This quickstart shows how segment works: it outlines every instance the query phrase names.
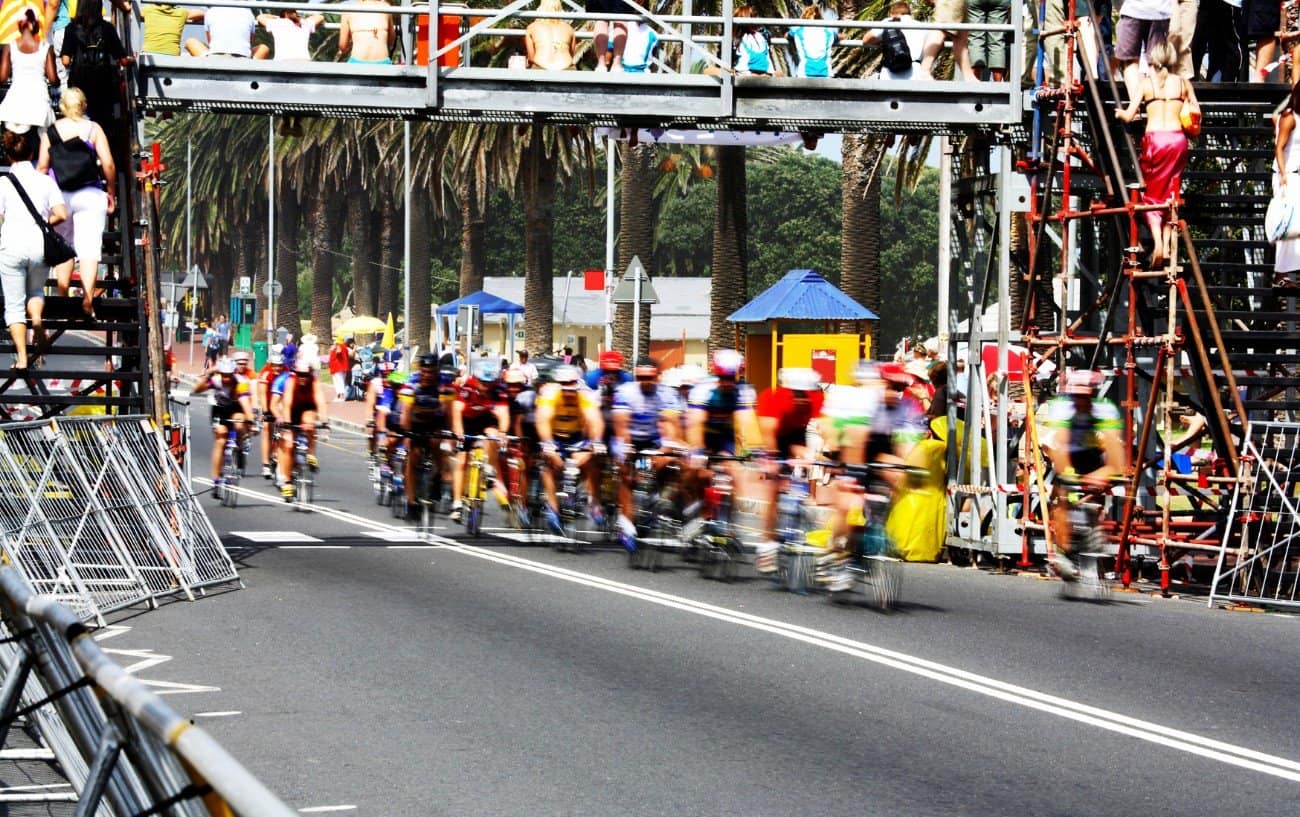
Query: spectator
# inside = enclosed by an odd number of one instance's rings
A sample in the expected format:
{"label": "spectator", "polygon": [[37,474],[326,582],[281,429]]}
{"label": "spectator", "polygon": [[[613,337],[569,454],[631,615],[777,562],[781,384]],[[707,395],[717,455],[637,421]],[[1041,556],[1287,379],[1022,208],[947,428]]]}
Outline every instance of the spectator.
{"label": "spectator", "polygon": [[[1075,12],[1079,35],[1077,41],[1081,50],[1081,62],[1099,67],[1098,36],[1105,42],[1109,40],[1109,29],[1098,33],[1093,23],[1093,3],[1088,0],[1075,0]],[[1066,37],[1057,35],[1046,38],[1043,42],[1045,83],[1050,86],[1060,86],[1066,82],[1066,60],[1068,52]],[[1070,0],[1048,0],[1043,28],[1047,31],[1059,31],[1067,25],[1066,5]],[[1109,16],[1102,16],[1102,5],[1109,5],[1107,0],[1105,4],[1099,2],[1095,4],[1098,14],[1104,26],[1109,26]],[[1084,76],[1077,66],[1073,77],[1079,81]],[[1028,63],[1033,64],[1032,52]]]}
{"label": "spectator", "polygon": [[[971,31],[968,39],[972,68],[984,78],[997,82],[1005,81],[1009,58],[1009,42],[1011,32]],[[1010,24],[1011,0],[971,0],[968,11],[968,21],[972,23],[995,24]],[[1084,2],[1077,4],[1087,6]]]}
{"label": "spectator", "polygon": [[349,350],[343,337],[339,336],[331,348],[328,359],[328,368],[333,380],[333,384],[335,395],[335,403],[344,401],[346,393],[346,380],[351,367]]}
{"label": "spectator", "polygon": [[29,366],[26,317],[30,317],[36,347],[44,343],[43,313],[43,290],[49,271],[44,262],[44,240],[42,232],[15,185],[21,185],[38,216],[44,218],[51,224],[57,224],[67,218],[67,209],[60,191],[49,177],[39,173],[31,163],[32,143],[25,135],[5,130],[0,140],[11,167],[7,184],[0,184],[0,282],[3,288],[5,320],[15,347],[14,369],[25,370]]}
{"label": "spectator", "polygon": [[1194,37],[1192,41],[1192,62],[1195,80],[1238,82],[1240,67],[1245,60],[1238,32],[1240,24],[1242,0],[1200,0]]}
{"label": "spectator", "polygon": [[1117,32],[1116,57],[1120,64],[1129,100],[1129,105],[1134,114],[1143,94],[1139,62],[1145,50],[1150,65],[1152,50],[1167,39],[1174,0],[1126,0],[1121,8]]}
{"label": "spectator", "polygon": [[[934,62],[943,46],[945,38],[951,38],[953,59],[958,72],[964,81],[970,82],[979,81],[971,65],[968,31],[964,30],[931,31],[924,49],[920,69],[920,77],[931,77]],[[967,0],[937,0],[934,6],[934,22],[939,23],[965,23],[967,19]]]}
{"label": "spectator", "polygon": [[[1273,179],[1274,196],[1295,198],[1300,192],[1300,147],[1297,143],[1297,111],[1300,106],[1300,82],[1293,87],[1287,106],[1276,119],[1275,164]],[[1291,289],[1300,288],[1300,283],[1292,279],[1291,274],[1300,271],[1300,238],[1283,238],[1275,243],[1275,271],[1273,286]]]}
{"label": "spectator", "polygon": [[517,352],[518,361],[516,368],[523,373],[526,385],[531,386],[537,378],[539,373],[536,365],[529,361],[529,351],[520,348]]}
{"label": "spectator", "polygon": [[[281,60],[311,61],[309,42],[312,35],[324,20],[324,14],[315,14],[304,18],[294,9],[282,9],[278,15],[268,14],[259,14],[256,18],[256,24],[262,27],[271,35],[274,45],[274,59]],[[253,49],[253,58],[265,59],[270,56],[270,49],[263,43]]]}
{"label": "spectator", "polygon": [[41,25],[34,10],[28,8],[18,23],[19,39],[5,46],[0,53],[0,82],[9,81],[10,86],[0,105],[0,120],[7,126],[20,126],[24,131],[32,126],[43,131],[54,121],[50,103],[49,87],[58,83],[53,51],[41,35]]}
{"label": "spectator", "polygon": [[221,313],[218,318],[214,327],[217,337],[219,345],[219,354],[222,356],[228,355],[231,336],[231,325],[226,315]]}
{"label": "spectator", "polygon": [[215,56],[252,58],[252,38],[256,25],[252,11],[246,7],[210,7],[204,13],[207,43],[191,37],[185,41],[185,49],[191,56]]}
{"label": "spectator", "polygon": [[203,337],[203,344],[205,352],[205,367],[210,368],[214,366],[221,353],[221,344],[214,325],[209,324],[205,329]]}
{"label": "spectator", "polygon": [[740,21],[756,16],[754,10],[750,5],[741,5],[734,8],[733,17],[736,21],[734,35],[735,41],[733,61],[733,68],[736,74],[772,75],[779,73],[770,53],[770,34],[765,27],[746,24]]}
{"label": "spectator", "polygon": [[[831,63],[831,49],[839,40],[838,34],[833,28],[818,26],[801,26],[790,27],[788,34],[789,41],[794,47],[797,64],[793,72],[795,76],[825,78],[833,75]],[[820,19],[819,7],[815,4],[805,5],[800,17],[804,20]]]}
{"label": "spectator", "polygon": [[[881,45],[882,61],[880,72],[881,79],[904,80],[913,78],[915,65],[920,61],[928,35],[927,30],[905,29],[872,29],[866,32],[862,38],[863,45],[877,43]],[[890,51],[887,40],[895,36],[886,32],[897,31],[902,38],[910,59],[905,71],[896,70],[899,66],[890,67]],[[911,9],[909,0],[896,0],[889,7],[889,21],[904,24],[916,22],[910,13]]]}
{"label": "spectator", "polygon": [[204,11],[168,4],[143,4],[141,12],[144,27],[141,51],[145,53],[179,57],[181,53],[181,41],[184,28],[187,23],[204,21]]}
{"label": "spectator", "polygon": [[68,86],[81,88],[87,101],[86,115],[101,126],[108,137],[115,162],[120,167],[130,167],[129,129],[123,115],[123,100],[120,66],[130,60],[115,28],[103,16],[103,0],[79,0],[76,13],[65,34],[59,58],[68,71]]}
{"label": "spectator", "polygon": [[[622,59],[628,33],[627,23],[623,21],[596,20],[593,25],[593,35],[592,48],[596,60],[595,69],[598,72],[622,70]],[[587,0],[585,9],[588,13],[599,14],[631,14],[635,11],[622,0]]]}
{"label": "spectator", "polygon": [[[1169,35],[1178,37],[1182,43],[1187,44],[1193,43],[1197,24],[1199,0],[1173,0],[1174,4],[1170,21]],[[1182,48],[1180,60],[1177,70],[1178,75],[1190,80],[1194,75],[1192,53],[1189,48]]]}
{"label": "spectator", "polygon": [[[528,24],[525,31],[525,45],[528,67],[542,70],[572,70],[575,66],[577,39],[573,28],[567,21],[558,19],[535,19]],[[542,12],[559,12],[563,10],[562,0],[540,0],[538,10]]]}
{"label": "spectator", "polygon": [[[350,12],[342,15],[340,22],[337,57],[341,59],[346,55],[348,63],[361,64],[391,64],[391,54],[396,38],[396,28],[391,14],[379,12]],[[384,0],[360,0],[360,5],[386,9],[391,6]]]}
{"label": "spectator", "polygon": [[1277,0],[1245,0],[1243,11],[1246,37],[1256,43],[1255,55],[1253,67],[1250,73],[1250,82],[1265,82],[1274,67],[1277,51],[1277,41],[1276,34],[1281,24],[1281,3]]}
{"label": "spectator", "polygon": [[622,61],[622,70],[629,73],[647,73],[651,67],[651,61],[659,39],[658,35],[644,18],[629,25],[624,47]]}
{"label": "spectator", "polygon": [[[98,124],[85,118],[86,98],[80,88],[70,87],[62,95],[59,107],[64,116],[55,122],[50,133],[42,135],[37,169],[43,173],[51,171],[59,188],[63,190],[72,216],[56,228],[74,248],[83,295],[83,311],[92,317],[96,275],[102,255],[102,241],[109,214],[115,210],[116,169],[106,135]],[[61,158],[66,152],[93,155],[99,167],[93,175],[79,178],[59,178],[61,169],[67,171],[67,165],[61,165]],[[73,260],[55,270],[59,295],[66,296],[70,285]]]}
{"label": "spectator", "polygon": [[[1148,59],[1154,73],[1139,88],[1138,95],[1127,108],[1116,112],[1122,121],[1133,121],[1142,105],[1146,106],[1146,129],[1143,138],[1139,164],[1146,185],[1141,197],[1141,204],[1165,205],[1177,197],[1181,189],[1181,175],[1188,161],[1188,140],[1179,118],[1184,100],[1196,104],[1195,94],[1189,81],[1177,75],[1182,43],[1179,38],[1171,38],[1158,44],[1148,52]],[[1174,238],[1172,227],[1166,224],[1167,210],[1143,211],[1154,241],[1151,268],[1160,267],[1172,253]]]}

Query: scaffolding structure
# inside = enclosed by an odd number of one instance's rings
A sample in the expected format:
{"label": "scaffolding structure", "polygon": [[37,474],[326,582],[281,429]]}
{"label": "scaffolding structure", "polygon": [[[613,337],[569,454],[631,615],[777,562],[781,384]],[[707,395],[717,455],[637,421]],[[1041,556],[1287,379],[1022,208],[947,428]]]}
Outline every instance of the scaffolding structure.
{"label": "scaffolding structure", "polygon": [[[1096,57],[1099,20],[1077,17],[1071,1],[1059,26],[1049,27],[1045,3],[1040,4],[1038,56],[1032,115],[1023,132],[1006,134],[995,152],[980,144],[965,151],[965,166],[954,182],[954,154],[945,143],[941,200],[954,199],[947,215],[951,235],[941,242],[940,333],[954,355],[965,344],[967,421],[982,434],[970,434],[950,451],[950,549],[996,557],[1023,569],[1038,565],[1052,550],[1047,498],[1050,484],[1034,412],[1067,370],[1085,368],[1103,374],[1102,394],[1117,403],[1123,419],[1124,477],[1110,495],[1102,524],[1111,543],[1115,577],[1127,588],[1141,575],[1139,562],[1154,561],[1162,593],[1170,593],[1172,565],[1192,565],[1198,555],[1217,558],[1224,550],[1230,502],[1241,470],[1247,413],[1193,237],[1181,214],[1182,194],[1164,203],[1143,203],[1144,182],[1133,137],[1113,116],[1122,99],[1118,86]],[[1150,211],[1161,212],[1175,248],[1163,262],[1152,265],[1143,248],[1143,221]],[[1213,442],[1191,465],[1173,450],[1183,435],[1180,418],[1195,416]],[[1052,50],[1065,55],[1051,66],[1046,58]],[[996,304],[996,331],[985,323]],[[996,358],[983,352],[995,340]]]}

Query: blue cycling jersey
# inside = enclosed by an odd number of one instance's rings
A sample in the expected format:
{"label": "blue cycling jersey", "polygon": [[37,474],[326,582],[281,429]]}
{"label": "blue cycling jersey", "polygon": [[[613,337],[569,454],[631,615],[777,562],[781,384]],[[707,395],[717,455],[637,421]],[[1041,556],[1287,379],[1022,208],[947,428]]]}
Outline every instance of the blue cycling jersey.
{"label": "blue cycling jersey", "polygon": [[683,409],[675,389],[657,384],[654,390],[648,395],[644,393],[639,382],[626,382],[615,389],[613,400],[613,412],[629,414],[629,429],[632,440],[639,445],[652,444],[657,445],[660,437],[659,420],[665,412],[679,412]]}

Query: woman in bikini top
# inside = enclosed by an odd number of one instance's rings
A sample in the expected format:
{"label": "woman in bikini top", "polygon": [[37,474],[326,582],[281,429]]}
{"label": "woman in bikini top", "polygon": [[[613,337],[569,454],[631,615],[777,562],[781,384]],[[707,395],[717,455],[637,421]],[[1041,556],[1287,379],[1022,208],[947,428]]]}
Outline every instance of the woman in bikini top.
{"label": "woman in bikini top", "polygon": [[[544,70],[569,70],[574,68],[577,43],[573,27],[566,21],[555,19],[535,19],[526,27],[525,46],[529,67]],[[560,0],[541,0],[537,10],[544,12],[560,12],[563,8]]]}
{"label": "woman in bikini top", "polygon": [[[365,63],[389,63],[392,49],[396,39],[396,31],[391,14],[350,12],[343,15],[340,23],[338,57],[348,56],[348,62]],[[362,0],[363,5],[387,8],[389,4],[383,0]]]}

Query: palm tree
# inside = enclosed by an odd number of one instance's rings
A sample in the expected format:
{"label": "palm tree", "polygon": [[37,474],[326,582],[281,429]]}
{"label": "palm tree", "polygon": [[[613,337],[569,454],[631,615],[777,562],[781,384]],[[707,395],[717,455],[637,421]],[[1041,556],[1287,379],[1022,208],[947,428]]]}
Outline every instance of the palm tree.
{"label": "palm tree", "polygon": [[[656,145],[643,143],[634,146],[625,144],[622,148],[621,191],[619,202],[618,259],[615,274],[621,277],[635,255],[648,265],[653,260],[655,227],[656,199],[650,192],[656,185]],[[613,334],[613,347],[630,357],[633,345],[633,323],[634,307],[630,303],[615,306]],[[648,353],[649,349],[652,305],[641,304],[637,346],[642,353]]]}
{"label": "palm tree", "polygon": [[717,182],[713,228],[712,281],[709,350],[733,346],[732,326],[727,317],[747,301],[747,216],[745,162],[745,148],[737,146],[717,147]]}

